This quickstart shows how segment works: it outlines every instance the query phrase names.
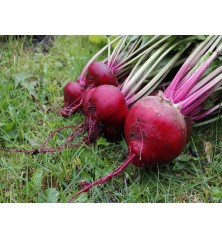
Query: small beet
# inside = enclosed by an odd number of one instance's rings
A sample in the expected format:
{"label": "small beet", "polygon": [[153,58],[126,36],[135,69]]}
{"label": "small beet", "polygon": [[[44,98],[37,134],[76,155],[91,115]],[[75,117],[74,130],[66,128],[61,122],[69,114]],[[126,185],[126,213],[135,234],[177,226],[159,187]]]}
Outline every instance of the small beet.
{"label": "small beet", "polygon": [[92,86],[93,87],[94,87],[102,85],[112,85],[117,87],[118,86],[118,82],[116,77],[112,72],[107,65],[102,62],[92,62],[89,67],[87,72],[86,79],[86,87]]}
{"label": "small beet", "polygon": [[65,117],[77,111],[81,108],[82,104],[82,97],[84,92],[84,88],[81,86],[79,82],[68,82],[64,88],[64,106],[62,110],[61,111],[62,116]]}
{"label": "small beet", "polygon": [[88,91],[85,96],[83,100],[83,103],[85,116],[89,118],[89,117],[97,119],[101,124],[110,127],[116,127],[124,124],[125,118],[128,112],[128,108],[126,104],[125,100],[122,94],[118,88],[111,85],[102,85]]}
{"label": "small beet", "polygon": [[87,90],[83,98],[83,104],[84,112],[86,119],[86,126],[88,133],[88,138],[90,143],[96,140],[103,129],[104,128],[114,128],[112,127],[123,129],[123,127],[128,110],[125,100],[122,94],[118,88],[114,86],[110,85],[103,85]]}

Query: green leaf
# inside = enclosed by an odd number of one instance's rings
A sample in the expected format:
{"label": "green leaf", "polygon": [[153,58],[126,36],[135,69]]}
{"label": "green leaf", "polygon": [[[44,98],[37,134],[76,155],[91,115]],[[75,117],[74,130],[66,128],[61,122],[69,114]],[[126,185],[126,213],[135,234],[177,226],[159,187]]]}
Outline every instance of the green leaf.
{"label": "green leaf", "polygon": [[155,36],[153,35],[143,35],[142,37],[144,41],[144,42],[148,42],[150,40]]}
{"label": "green leaf", "polygon": [[36,138],[31,138],[28,136],[30,135],[25,133],[24,136],[25,139],[29,142],[32,147],[36,147],[39,146],[40,142],[40,140]]}
{"label": "green leaf", "polygon": [[36,79],[34,80],[31,79],[31,76],[23,72],[19,73],[14,75],[14,80],[15,88],[16,88],[20,85],[26,89],[28,90],[29,94],[35,97],[36,99],[37,97],[37,95],[34,88],[37,85],[38,81]]}
{"label": "green leaf", "polygon": [[[205,72],[204,76],[205,75],[206,75],[215,70],[222,65],[222,58],[218,57],[210,64],[210,65]],[[209,58],[212,53],[207,57]]]}
{"label": "green leaf", "polygon": [[46,200],[48,203],[54,203],[58,202],[59,197],[60,193],[58,192],[56,188],[49,188],[45,190]]}
{"label": "green leaf", "polygon": [[91,42],[96,44],[107,43],[107,37],[104,35],[91,35],[90,34],[89,39]]}
{"label": "green leaf", "polygon": [[204,41],[208,36],[209,35],[198,35],[196,36],[198,40]]}
{"label": "green leaf", "polygon": [[37,95],[34,89],[35,85],[36,87],[36,82],[35,81],[31,82],[25,81],[22,83],[22,86],[28,90],[29,94],[35,97],[36,99],[37,97]]}
{"label": "green leaf", "polygon": [[[74,202],[79,203],[84,203],[89,202],[88,196],[87,193],[83,193],[85,194],[81,194],[78,198],[74,200]],[[69,196],[68,200],[70,198]]]}
{"label": "green leaf", "polygon": [[28,75],[27,73],[23,72],[19,73],[14,75],[14,80],[15,88],[17,88],[19,84],[23,82],[27,79]]}
{"label": "green leaf", "polygon": [[0,127],[5,126],[5,123],[0,122]]}
{"label": "green leaf", "polygon": [[181,154],[177,159],[177,161],[184,162],[192,161],[193,159],[193,157],[189,155],[183,154]]}
{"label": "green leaf", "polygon": [[102,137],[101,136],[97,142],[97,145],[108,146],[109,146],[109,142],[104,138]]}
{"label": "green leaf", "polygon": [[8,124],[2,124],[0,128],[4,131],[4,132],[9,133],[14,130],[15,123],[13,122],[12,122]]}
{"label": "green leaf", "polygon": [[[121,40],[118,40],[112,44],[112,48],[115,48],[119,42]],[[109,40],[112,41],[117,37],[114,35],[113,35],[109,37]]]}
{"label": "green leaf", "polygon": [[43,171],[42,169],[37,169],[34,173],[31,179],[31,186],[34,191],[39,191],[41,188],[42,181]]}
{"label": "green leaf", "polygon": [[10,106],[8,107],[9,109],[9,113],[14,123],[15,122],[16,122],[17,117],[18,113],[15,109],[16,108]]}
{"label": "green leaf", "polygon": [[217,201],[222,200],[222,188],[216,187],[212,187],[211,189],[212,193],[211,191],[212,197],[212,199],[217,202]]}

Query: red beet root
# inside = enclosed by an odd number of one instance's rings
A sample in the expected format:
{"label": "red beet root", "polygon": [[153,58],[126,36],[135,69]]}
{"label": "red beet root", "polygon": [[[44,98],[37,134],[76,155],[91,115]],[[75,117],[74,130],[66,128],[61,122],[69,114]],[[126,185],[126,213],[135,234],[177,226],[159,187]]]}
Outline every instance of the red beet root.
{"label": "red beet root", "polygon": [[125,124],[124,123],[125,118],[128,112],[128,108],[126,105],[125,100],[122,94],[118,88],[110,85],[102,85],[95,88],[89,90],[86,94],[83,101],[84,111],[85,115],[88,116],[92,116],[96,118],[100,121],[101,124],[112,127],[113,127]]}
{"label": "red beet root", "polygon": [[186,123],[183,116],[178,109],[168,103],[158,96],[150,96],[144,98],[136,103],[131,109],[127,115],[124,129],[126,141],[129,148],[129,152],[132,154],[136,154],[138,156],[131,162],[136,166],[152,166],[154,165],[168,163],[180,155],[186,143],[187,135]]}
{"label": "red beet root", "polygon": [[86,87],[92,86],[93,87],[94,87],[107,84],[108,85],[118,86],[118,82],[116,77],[115,76],[112,72],[107,65],[101,62],[92,62],[88,69],[86,77]]}
{"label": "red beet root", "polygon": [[65,117],[79,110],[82,106],[82,96],[84,92],[84,88],[77,82],[68,82],[64,88],[64,106],[62,110],[61,111],[62,116]]}
{"label": "red beet root", "polygon": [[128,112],[128,108],[126,104],[125,100],[122,94],[118,88],[111,85],[102,85],[95,88],[88,90],[84,96],[83,101],[83,105],[84,111],[86,118],[86,124],[89,138],[90,142],[95,140],[97,138],[100,131],[103,127],[114,127],[119,128],[123,127],[126,116]]}

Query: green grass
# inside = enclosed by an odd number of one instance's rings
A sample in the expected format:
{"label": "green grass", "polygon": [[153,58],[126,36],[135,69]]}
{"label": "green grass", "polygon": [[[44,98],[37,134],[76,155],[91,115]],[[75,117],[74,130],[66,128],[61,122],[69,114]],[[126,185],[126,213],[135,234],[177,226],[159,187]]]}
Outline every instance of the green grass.
{"label": "green grass", "polygon": [[[5,42],[0,42],[0,147],[11,148],[30,149],[37,148],[52,130],[65,125],[73,125],[83,120],[83,116],[79,114],[65,119],[58,115],[58,110],[63,106],[63,87],[68,81],[77,79],[83,67],[93,54],[101,47],[90,42],[87,37],[75,36],[58,36],[47,54],[42,53],[41,45],[35,52],[28,38],[22,38],[14,40],[10,38]],[[93,188],[90,192],[81,195],[75,202],[213,202],[219,202],[222,198],[222,125],[219,121],[213,124],[200,128],[194,129],[190,143],[186,147],[183,154],[170,164],[154,170],[144,169],[138,169],[130,166],[121,174],[104,184]],[[0,152],[0,202],[66,202],[71,195],[77,192],[79,183],[83,180],[92,181],[108,173],[120,164],[126,155],[127,146],[123,140],[118,144],[110,143],[101,137],[96,144],[88,146],[83,145],[77,149],[65,150],[60,153],[30,155],[21,153],[14,154],[12,153]],[[71,131],[67,130],[62,132],[51,140],[49,145],[53,147],[59,144]],[[214,155],[208,161],[204,146],[207,141],[211,143]]]}

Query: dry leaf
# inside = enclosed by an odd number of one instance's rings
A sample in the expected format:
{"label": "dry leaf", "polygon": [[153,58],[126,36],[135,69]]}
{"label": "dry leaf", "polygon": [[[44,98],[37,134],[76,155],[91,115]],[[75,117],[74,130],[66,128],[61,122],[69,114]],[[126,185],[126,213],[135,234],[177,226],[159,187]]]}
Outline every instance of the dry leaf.
{"label": "dry leaf", "polygon": [[208,163],[212,162],[213,152],[213,150],[211,142],[204,142],[204,148],[206,156]]}

